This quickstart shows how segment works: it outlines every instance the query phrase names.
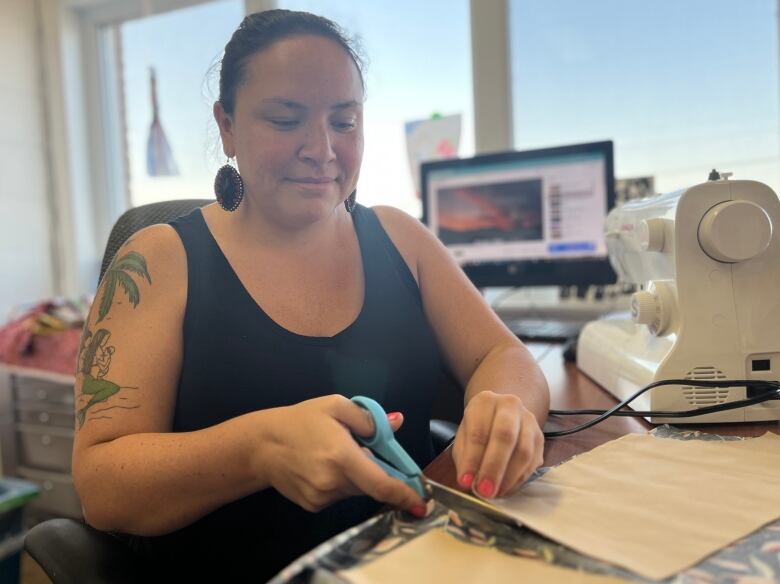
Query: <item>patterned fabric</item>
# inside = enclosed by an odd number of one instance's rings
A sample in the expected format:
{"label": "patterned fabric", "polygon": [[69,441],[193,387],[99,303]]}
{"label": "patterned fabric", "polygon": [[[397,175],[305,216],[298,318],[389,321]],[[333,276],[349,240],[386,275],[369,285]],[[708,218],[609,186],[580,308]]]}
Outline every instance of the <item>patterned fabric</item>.
{"label": "patterned fabric", "polygon": [[[560,566],[594,573],[610,575],[637,582],[653,582],[621,568],[587,557],[523,528],[510,527],[483,517],[466,519],[437,503],[433,512],[425,520],[416,520],[401,512],[387,512],[341,534],[302,557],[279,574],[271,583],[320,584],[344,582],[334,572],[363,563],[390,552],[406,542],[434,528],[441,528],[465,542],[494,548],[511,555],[537,559]],[[701,584],[722,583],[745,584],[767,584],[780,582],[780,521],[775,522],[722,550],[693,567],[671,578],[661,581],[667,584]],[[650,432],[659,437],[683,440],[740,440],[744,438],[732,436],[721,436],[663,425]],[[543,475],[549,468],[539,470],[531,480]]]}

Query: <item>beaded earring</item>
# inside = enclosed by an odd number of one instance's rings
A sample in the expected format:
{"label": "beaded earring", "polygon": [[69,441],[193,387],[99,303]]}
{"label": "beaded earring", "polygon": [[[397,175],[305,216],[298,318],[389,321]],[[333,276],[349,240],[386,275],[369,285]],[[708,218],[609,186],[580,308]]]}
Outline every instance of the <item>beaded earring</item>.
{"label": "beaded earring", "polygon": [[355,189],[349,196],[344,202],[344,205],[348,213],[352,213],[354,211],[356,204],[356,190]]}
{"label": "beaded earring", "polygon": [[218,204],[226,211],[232,212],[237,209],[244,197],[244,184],[242,179],[236,168],[229,164],[230,158],[228,158],[228,162],[220,168],[215,177],[214,188],[215,193]]}

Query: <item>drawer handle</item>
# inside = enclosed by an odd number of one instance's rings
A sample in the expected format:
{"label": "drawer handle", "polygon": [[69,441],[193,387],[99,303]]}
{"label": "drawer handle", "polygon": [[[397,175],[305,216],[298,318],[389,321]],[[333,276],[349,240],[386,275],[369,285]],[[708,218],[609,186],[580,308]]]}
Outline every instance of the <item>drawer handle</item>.
{"label": "drawer handle", "polygon": [[36,395],[39,400],[46,400],[48,396],[48,392],[47,391],[43,389],[39,389],[38,391],[37,389]]}
{"label": "drawer handle", "polygon": [[48,446],[52,443],[52,439],[50,435],[45,434],[41,436],[41,442],[44,446]]}
{"label": "drawer handle", "polygon": [[54,485],[51,481],[47,480],[44,480],[42,484],[43,489],[46,491],[51,491],[54,489]]}
{"label": "drawer handle", "polygon": [[39,415],[39,421],[42,423],[48,423],[50,419],[50,415],[46,412],[41,412]]}

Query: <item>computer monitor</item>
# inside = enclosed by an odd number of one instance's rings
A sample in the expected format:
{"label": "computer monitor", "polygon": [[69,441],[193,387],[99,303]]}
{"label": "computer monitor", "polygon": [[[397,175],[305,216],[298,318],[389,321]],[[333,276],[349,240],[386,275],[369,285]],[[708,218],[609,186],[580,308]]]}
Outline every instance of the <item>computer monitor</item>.
{"label": "computer monitor", "polygon": [[617,277],[609,264],[604,236],[604,226],[607,213],[614,204],[613,145],[611,141],[600,142],[526,151],[516,151],[423,163],[421,167],[423,220],[447,247],[476,287],[598,285],[614,283]]}

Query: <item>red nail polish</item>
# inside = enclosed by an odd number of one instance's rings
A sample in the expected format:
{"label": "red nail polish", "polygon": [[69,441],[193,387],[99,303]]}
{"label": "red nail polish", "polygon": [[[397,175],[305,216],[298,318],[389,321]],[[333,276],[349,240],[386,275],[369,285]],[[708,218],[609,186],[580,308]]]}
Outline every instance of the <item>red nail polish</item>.
{"label": "red nail polish", "polygon": [[401,416],[400,412],[389,412],[391,413],[387,413],[387,419],[390,421],[394,421],[400,417]]}
{"label": "red nail polish", "polygon": [[495,489],[494,483],[489,479],[482,479],[478,486],[478,493],[484,497],[492,497]]}
{"label": "red nail polish", "polygon": [[427,511],[426,506],[422,504],[418,504],[409,509],[409,513],[418,518],[422,518],[425,517]]}
{"label": "red nail polish", "polygon": [[474,478],[474,473],[467,472],[462,475],[459,482],[461,487],[465,489],[470,489],[472,485]]}

